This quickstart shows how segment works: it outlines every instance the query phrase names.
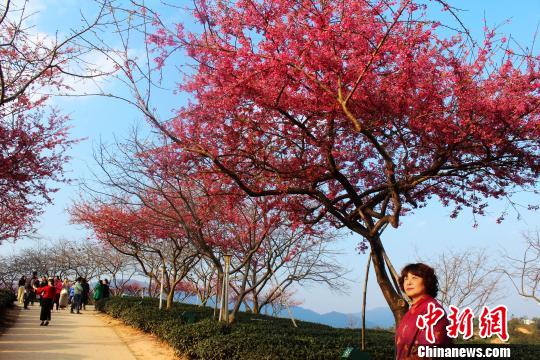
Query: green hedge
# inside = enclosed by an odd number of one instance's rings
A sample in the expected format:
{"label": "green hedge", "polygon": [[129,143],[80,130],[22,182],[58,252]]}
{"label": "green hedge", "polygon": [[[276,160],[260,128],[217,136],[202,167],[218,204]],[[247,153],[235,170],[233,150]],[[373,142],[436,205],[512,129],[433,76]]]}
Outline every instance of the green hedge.
{"label": "green hedge", "polygon": [[[189,304],[174,303],[171,310],[158,310],[158,299],[124,298],[114,297],[107,301],[98,303],[96,307],[110,315],[146,332],[152,333],[168,342],[180,355],[187,355],[190,359],[213,360],[246,360],[311,359],[339,359],[346,347],[360,343],[360,331],[356,329],[339,329],[324,325],[297,320],[298,328],[294,328],[290,320],[246,313],[239,313],[236,324],[229,326],[212,320],[213,309]],[[366,345],[372,359],[392,359],[394,355],[394,332],[368,329],[366,335]],[[540,345],[505,344],[499,346],[512,348],[512,358],[527,360],[540,359]],[[472,340],[466,344],[472,346],[487,346]]]}
{"label": "green hedge", "polygon": [[1,314],[8,308],[13,306],[13,302],[16,300],[16,296],[11,290],[1,289],[0,290],[0,314]]}
{"label": "green hedge", "polygon": [[[239,313],[237,322],[231,326],[212,320],[213,309],[189,304],[175,303],[170,310],[159,310],[157,299],[123,298],[115,297],[106,302],[98,302],[97,308],[116,318],[121,319],[127,324],[156,335],[171,344],[179,354],[186,355],[191,359],[219,360],[226,359],[251,360],[284,359],[339,359],[346,347],[359,344],[360,334],[358,329],[338,329],[319,324],[297,321],[299,328],[294,328],[290,320],[243,313]],[[368,330],[367,335],[369,349],[373,359],[391,359],[393,355],[393,333],[381,330]]]}

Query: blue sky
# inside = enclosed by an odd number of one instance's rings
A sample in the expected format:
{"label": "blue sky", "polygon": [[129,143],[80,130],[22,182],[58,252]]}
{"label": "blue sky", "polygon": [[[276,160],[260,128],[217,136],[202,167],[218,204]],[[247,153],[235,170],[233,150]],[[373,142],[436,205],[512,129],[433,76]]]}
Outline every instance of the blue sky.
{"label": "blue sky", "polygon": [[[456,249],[473,248],[485,249],[494,263],[499,262],[501,253],[505,251],[518,256],[523,246],[521,232],[540,228],[540,214],[523,210],[520,220],[511,208],[506,219],[500,226],[495,223],[495,219],[508,204],[500,201],[491,201],[488,215],[479,219],[479,227],[474,229],[471,215],[466,211],[456,220],[449,219],[450,210],[435,202],[402,220],[404,224],[398,229],[386,229],[383,242],[397,270],[419,258],[434,258],[443,252],[451,252]],[[69,177],[76,179],[89,177],[93,165],[92,148],[101,140],[111,142],[115,136],[121,139],[137,124],[146,127],[137,112],[126,105],[111,99],[95,97],[55,98],[54,103],[72,116],[72,137],[84,139],[71,150],[72,161],[67,167]],[[540,0],[522,0],[515,2],[500,0],[450,1],[452,5],[466,10],[460,16],[475,38],[481,36],[484,15],[489,25],[498,25],[509,19],[510,23],[503,26],[499,31],[505,34],[510,34],[523,45],[530,45],[533,40],[533,35],[540,21]],[[332,311],[359,312],[365,265],[367,255],[356,254],[355,247],[360,239],[356,236],[348,236],[335,246],[344,253],[339,259],[350,271],[351,286],[349,294],[335,294],[323,287],[311,286],[298,290],[297,297],[304,302],[303,306],[321,312]],[[69,217],[65,211],[72,201],[80,197],[79,188],[76,181],[69,185],[63,185],[55,199],[55,203],[47,208],[39,226],[39,233],[46,238],[84,239],[87,234],[78,227],[69,224]],[[33,18],[36,31],[53,35],[57,28],[62,33],[78,23],[78,10],[80,6],[89,8],[86,1],[52,0],[29,1],[32,9],[38,12]],[[540,307],[531,300],[525,300],[519,297],[508,281],[502,279],[506,297],[500,302],[507,305],[511,314],[519,315],[540,316]],[[368,290],[368,309],[386,305],[372,272]],[[179,97],[165,97],[158,104],[166,113],[186,100]],[[29,240],[22,239],[14,245],[5,243],[0,246],[0,253],[5,254],[32,244]],[[519,203],[540,203],[540,197],[522,193],[515,198]],[[99,84],[111,91],[120,91],[118,84],[110,83]]]}

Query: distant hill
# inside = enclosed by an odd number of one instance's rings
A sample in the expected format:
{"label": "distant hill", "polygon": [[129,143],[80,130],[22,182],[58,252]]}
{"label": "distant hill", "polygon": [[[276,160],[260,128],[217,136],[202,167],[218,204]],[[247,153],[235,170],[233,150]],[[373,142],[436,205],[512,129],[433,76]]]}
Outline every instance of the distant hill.
{"label": "distant hill", "polygon": [[[395,322],[394,317],[391,311],[388,307],[377,307],[377,308],[366,310],[366,319],[376,324],[376,326],[383,328],[389,328],[395,326]],[[354,314],[359,318],[361,318],[361,313]]]}
{"label": "distant hill", "polygon": [[[295,319],[323,324],[338,328],[359,328],[361,325],[361,313],[354,313],[350,314],[334,311],[322,314],[299,306],[290,308]],[[386,329],[394,326],[394,318],[389,308],[385,307],[379,307],[370,310],[366,310],[366,328],[382,328]],[[197,304],[197,297],[189,297],[181,301],[185,303]],[[283,318],[288,318],[289,316],[286,308],[276,315]],[[240,310],[244,310],[243,305]],[[209,305],[212,306],[211,302]]]}
{"label": "distant hill", "polygon": [[[338,328],[359,328],[361,325],[361,313],[348,314],[334,311],[322,314],[315,312],[315,311],[300,307],[292,307],[291,310],[295,319],[296,319],[329,325]],[[389,328],[394,326],[394,319],[390,309],[383,307],[367,310],[366,311],[366,328]],[[284,318],[289,317],[287,310],[284,310],[277,315]]]}

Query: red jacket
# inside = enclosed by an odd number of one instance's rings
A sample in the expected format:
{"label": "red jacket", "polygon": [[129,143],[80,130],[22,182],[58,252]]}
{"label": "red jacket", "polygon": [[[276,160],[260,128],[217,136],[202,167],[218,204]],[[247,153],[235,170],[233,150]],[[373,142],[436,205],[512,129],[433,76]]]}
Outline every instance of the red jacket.
{"label": "red jacket", "polygon": [[47,286],[40,287],[36,289],[36,293],[38,294],[42,293],[43,298],[48,299],[54,299],[56,292],[56,291],[55,287],[49,285],[45,285]]}
{"label": "red jacket", "polygon": [[421,315],[428,313],[428,304],[433,303],[437,309],[443,307],[433,298],[426,294],[413,305],[404,316],[398,326],[395,335],[397,360],[417,358],[417,350],[419,345],[436,346],[452,345],[452,341],[447,335],[446,326],[449,324],[447,319],[446,314],[438,321],[434,327],[434,333],[435,341],[432,345],[427,339],[426,329],[420,330],[417,326],[417,318]]}

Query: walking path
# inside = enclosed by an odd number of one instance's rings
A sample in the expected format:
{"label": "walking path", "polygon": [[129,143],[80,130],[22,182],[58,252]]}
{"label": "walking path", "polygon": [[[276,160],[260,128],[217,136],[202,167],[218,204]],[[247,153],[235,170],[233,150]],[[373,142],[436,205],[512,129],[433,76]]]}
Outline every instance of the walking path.
{"label": "walking path", "polygon": [[47,326],[40,326],[39,315],[40,308],[38,302],[33,306],[29,306],[30,310],[21,309],[15,324],[0,336],[0,360],[26,360],[31,359],[50,360],[88,360],[93,359],[106,360],[110,359],[129,360],[170,360],[175,358],[171,350],[148,335],[142,333],[94,311],[90,306],[80,314],[70,314],[69,310],[53,311],[51,323]]}

